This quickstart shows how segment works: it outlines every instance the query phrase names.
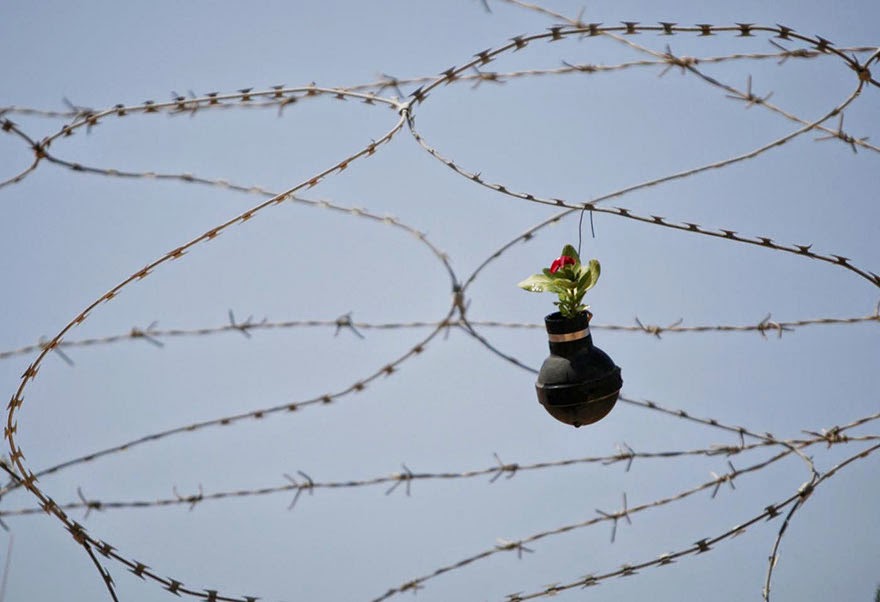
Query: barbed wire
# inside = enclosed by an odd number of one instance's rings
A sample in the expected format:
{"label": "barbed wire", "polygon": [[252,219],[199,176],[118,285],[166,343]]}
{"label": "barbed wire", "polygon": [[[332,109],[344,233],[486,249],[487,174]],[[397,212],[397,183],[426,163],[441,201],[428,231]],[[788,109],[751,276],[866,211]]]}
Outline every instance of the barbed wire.
{"label": "barbed wire", "polygon": [[[328,94],[339,100],[346,100],[362,91],[369,92],[359,98],[366,103],[382,102],[379,95],[388,87],[395,89],[401,97],[400,86],[418,84],[434,84],[437,78],[426,77],[401,79],[388,77],[373,83],[330,89],[314,86],[291,88],[276,86],[258,92],[249,87],[236,93],[222,94],[214,92],[198,97],[193,93],[189,98],[173,94],[173,102],[146,101],[139,105],[125,106],[117,103],[112,110],[98,111],[83,107],[64,113],[17,107],[0,108],[0,118],[6,113],[35,114],[50,117],[71,117],[73,121],[39,143],[30,138],[9,119],[2,120],[2,131],[16,133],[34,150],[35,158],[30,166],[15,176],[0,183],[0,188],[18,182],[34,170],[42,159],[74,171],[116,177],[176,180],[216,186],[246,192],[272,195],[262,187],[237,185],[222,179],[203,178],[189,173],[171,174],[88,166],[57,157],[47,149],[59,137],[68,137],[84,125],[89,131],[108,115],[155,114],[166,113],[170,115],[186,113],[193,117],[198,111],[243,108],[278,108],[279,116],[285,107],[302,99]],[[823,132],[829,136],[817,140],[837,138],[850,145],[855,152],[857,146],[880,153],[880,148],[867,142],[867,137],[857,137],[842,130],[842,118],[836,131],[818,122],[810,123],[768,102],[767,97],[757,98],[751,92],[751,82],[746,93],[696,71],[696,65],[746,59],[758,60],[772,58],[784,61],[790,58],[813,58],[826,55],[823,51],[806,49],[788,50],[771,40],[771,44],[783,50],[775,53],[736,54],[716,57],[676,57],[668,49],[664,55],[636,45],[629,41],[603,30],[602,34],[657,57],[652,60],[631,61],[613,65],[567,65],[554,69],[513,71],[508,73],[484,72],[473,66],[476,72],[458,74],[446,84],[464,81],[504,83],[514,79],[544,75],[585,74],[618,71],[634,67],[659,66],[664,68],[662,75],[671,67],[687,69],[711,84],[728,91],[734,99],[746,101],[746,107],[758,104],[808,128]],[[851,47],[838,50],[843,54],[867,53],[876,50],[870,47]],[[632,191],[625,189],[593,201],[600,202]]]}
{"label": "barbed wire", "polygon": [[[667,498],[662,498],[636,506],[628,506],[626,496],[622,509],[614,512],[597,511],[599,516],[588,520],[537,533],[515,542],[509,542],[442,567],[430,574],[415,578],[389,590],[370,602],[380,602],[401,593],[420,589],[424,583],[451,571],[484,559],[503,551],[526,550],[525,545],[552,536],[610,521],[616,527],[618,521],[624,519],[628,521],[631,515],[646,510],[669,504],[710,488],[716,488],[723,483],[731,483],[736,476],[764,468],[787,456],[790,452],[786,451],[778,454],[769,459],[740,470],[733,469],[728,473]],[[594,585],[605,579],[633,574],[638,569],[667,564],[681,556],[708,551],[714,544],[741,533],[762,519],[771,518],[801,497],[810,495],[799,490],[798,494],[766,507],[761,514],[731,529],[720,536],[705,538],[679,552],[666,554],[654,560],[637,565],[627,565],[618,570],[599,576],[588,576],[574,583],[563,586],[557,584],[535,593],[523,595],[513,594],[507,597],[510,602],[554,595],[566,589],[586,585]],[[851,457],[849,461],[842,463],[824,475],[827,479],[852,460],[866,456],[880,447],[876,445]],[[613,527],[612,536],[617,531]]]}
{"label": "barbed wire", "polygon": [[[242,333],[247,338],[253,332],[305,328],[323,328],[332,329],[338,334],[341,328],[369,331],[436,328],[463,327],[464,321],[457,319],[429,322],[422,321],[402,322],[368,322],[352,320],[351,315],[347,314],[331,320],[293,320],[271,321],[266,318],[256,322],[251,314],[245,321],[236,321],[234,314],[229,312],[229,322],[223,325],[194,328],[179,328],[159,329],[157,320],[144,327],[134,326],[126,332],[98,337],[64,341],[52,349],[72,366],[72,361],[64,351],[79,347],[92,347],[122,342],[143,340],[157,348],[164,348],[163,339],[206,336],[234,332]],[[635,325],[591,323],[591,329],[628,332],[638,332],[658,338],[667,333],[748,332],[756,332],[766,339],[768,333],[774,334],[780,339],[784,333],[813,325],[836,325],[880,322],[880,305],[874,313],[862,316],[844,317],[825,317],[796,320],[773,320],[770,313],[754,324],[718,324],[685,326],[682,318],[667,326],[645,323],[638,317],[634,317]],[[467,319],[467,324],[476,327],[534,330],[543,330],[544,324]],[[47,346],[48,342],[44,340],[38,343],[0,352],[0,360],[33,353]]]}
{"label": "barbed wire", "polygon": [[[496,454],[496,465],[484,468],[453,472],[413,472],[406,464],[402,464],[403,471],[364,479],[351,479],[340,481],[317,481],[303,471],[297,471],[299,479],[285,473],[284,477],[288,482],[282,485],[245,489],[238,489],[206,493],[199,486],[199,493],[186,496],[180,494],[176,486],[172,487],[173,497],[130,501],[112,501],[87,498],[80,487],[76,488],[80,502],[69,502],[58,505],[64,510],[85,510],[85,520],[94,511],[133,509],[186,505],[191,510],[203,502],[245,497],[257,497],[291,492],[295,494],[288,507],[292,511],[303,492],[311,493],[321,489],[333,490],[391,485],[384,493],[389,496],[402,484],[406,485],[407,496],[410,496],[410,484],[419,481],[444,481],[488,476],[490,485],[503,476],[509,479],[521,473],[586,464],[600,464],[604,466],[626,463],[625,471],[629,472],[635,459],[675,459],[691,456],[724,456],[729,458],[747,452],[780,444],[765,437],[759,442],[734,445],[713,444],[707,447],[687,450],[636,451],[626,444],[620,444],[616,454],[530,463],[506,463]],[[846,425],[825,429],[808,439],[793,439],[786,442],[799,448],[825,443],[830,447],[838,444],[880,441],[880,435],[843,435],[845,431],[857,425]],[[41,507],[0,510],[0,517],[22,516],[46,513]],[[715,477],[712,498],[716,496],[721,484],[732,484],[733,476],[711,474]],[[69,467],[69,464],[56,470],[39,471],[39,477]],[[858,425],[878,419],[880,415],[875,415],[859,421]],[[4,488],[0,494],[4,495],[17,487],[13,484]],[[732,474],[738,474],[749,471],[736,471],[728,461]]]}
{"label": "barbed wire", "polygon": [[[177,505],[189,505],[191,509],[201,502],[240,497],[254,497],[294,491],[295,495],[288,508],[293,510],[303,491],[310,493],[320,489],[360,488],[381,485],[392,485],[385,491],[386,495],[393,493],[402,483],[406,484],[407,496],[412,482],[423,480],[440,480],[469,479],[481,476],[491,476],[489,482],[493,483],[503,475],[512,479],[516,474],[543,469],[597,463],[605,465],[627,462],[627,472],[636,458],[657,459],[679,458],[685,456],[733,456],[743,452],[774,445],[771,441],[762,441],[738,446],[712,446],[698,449],[649,452],[636,452],[624,444],[616,454],[527,464],[505,463],[496,455],[497,465],[486,468],[457,472],[442,472],[436,473],[414,472],[402,463],[403,471],[366,479],[353,479],[342,481],[316,481],[303,471],[297,471],[300,480],[287,474],[283,475],[288,482],[282,485],[249,489],[241,489],[211,493],[206,493],[200,489],[198,495],[182,496],[173,488],[174,497],[151,500],[127,501],[103,501],[86,497],[81,488],[76,489],[80,502],[70,502],[58,505],[65,510],[86,509],[85,519],[91,511],[157,507]],[[0,510],[0,517],[19,516],[45,513],[40,507]],[[823,436],[807,440],[800,440],[795,443],[804,447],[827,441]],[[845,440],[845,442],[876,440],[879,436],[863,436]],[[12,486],[3,491],[4,495],[16,487]]]}
{"label": "barbed wire", "polygon": [[[35,498],[37,506],[0,510],[0,526],[7,527],[2,519],[44,513],[59,521],[94,564],[112,600],[119,600],[114,580],[102,560],[111,560],[143,580],[151,581],[173,594],[211,601],[253,601],[255,596],[235,596],[210,589],[190,587],[92,535],[68,513],[83,510],[87,519],[93,511],[189,506],[190,511],[202,502],[293,493],[288,509],[294,508],[304,492],[383,487],[387,496],[402,488],[408,496],[414,482],[488,478],[491,483],[523,473],[587,464],[610,466],[624,463],[628,472],[635,460],[726,456],[729,470],[676,493],[631,505],[625,492],[621,510],[596,512],[598,516],[540,531],[514,541],[505,541],[392,587],[372,602],[423,588],[428,581],[504,552],[529,553],[529,544],[581,529],[610,522],[613,543],[621,520],[629,524],[633,515],[681,501],[707,490],[714,499],[724,484],[735,490],[734,480],[796,455],[808,465],[809,477],[797,490],[735,526],[652,559],[628,563],[616,569],[506,596],[509,602],[547,597],[578,587],[587,587],[710,551],[758,524],[786,513],[772,546],[762,596],[769,602],[774,568],[787,527],[815,490],[846,467],[876,452],[880,433],[850,434],[852,430],[880,419],[880,412],[860,416],[849,423],[804,433],[807,437],[785,438],[622,395],[619,401],[633,408],[658,413],[737,436],[738,444],[715,442],[704,447],[638,452],[624,442],[614,454],[524,463],[505,463],[496,453],[494,465],[477,469],[414,472],[404,463],[400,472],[363,478],[321,481],[300,470],[280,485],[217,491],[182,494],[172,485],[173,496],[139,500],[97,499],[77,488],[78,501],[59,503],[39,484],[40,478],[148,443],[217,426],[230,426],[308,407],[326,405],[363,390],[379,378],[393,376],[404,362],[422,353],[438,334],[459,328],[492,353],[526,371],[536,371],[483,336],[477,329],[540,329],[540,324],[470,319],[466,293],[483,269],[518,243],[530,241],[539,230],[575,212],[590,211],[670,229],[746,244],[830,263],[880,288],[880,276],[840,255],[814,252],[811,244],[784,245],[764,236],[751,236],[689,222],[676,222],[601,203],[650,187],[720,169],[758,157],[811,131],[825,134],[816,140],[837,140],[856,150],[880,151],[869,139],[843,130],[844,113],[869,86],[880,87],[869,68],[880,61],[880,50],[873,47],[838,47],[822,37],[801,35],[789,27],[748,24],[681,26],[675,23],[606,25],[586,22],[522,0],[499,1],[563,22],[538,33],[518,36],[436,76],[401,78],[384,75],[376,81],[344,87],[283,86],[183,96],[173,93],[171,100],[97,109],[70,104],[67,112],[17,106],[0,107],[0,132],[17,137],[34,157],[28,166],[0,183],[0,188],[19,184],[44,162],[73,171],[99,176],[147,180],[171,180],[221,188],[264,197],[257,204],[151,261],[90,303],[51,338],[0,353],[0,360],[35,353],[8,405],[4,434],[10,455],[0,466],[11,479],[0,490],[0,498],[22,488]],[[495,182],[439,152],[415,127],[419,107],[439,88],[466,82],[474,89],[485,83],[502,84],[515,79],[618,72],[633,68],[680,69],[748,107],[757,106],[796,125],[794,130],[741,154],[614,190],[585,202],[516,191],[511,184]],[[350,384],[321,395],[176,426],[33,471],[18,440],[19,413],[47,355],[53,352],[72,366],[69,350],[142,339],[160,349],[168,338],[205,337],[235,331],[249,338],[257,331],[329,327],[363,337],[360,331],[426,329],[430,332],[402,354]],[[452,297],[443,319],[403,322],[354,321],[351,313],[328,320],[237,321],[230,309],[228,324],[159,330],[156,322],[121,333],[77,339],[68,336],[105,303],[112,301],[124,288],[151,275],[160,266],[182,258],[193,248],[285,201],[321,208],[388,225],[416,237],[443,266],[450,279]],[[279,116],[289,107],[311,97],[386,106],[397,114],[394,124],[380,136],[283,192],[185,173],[161,173],[82,164],[49,151],[63,139],[126,115],[195,115],[206,110],[277,109]],[[467,180],[511,199],[563,208],[492,252],[467,278],[460,279],[446,253],[429,241],[425,233],[394,218],[329,201],[304,198],[299,194],[379,151],[402,131],[408,132],[421,149]],[[749,60],[798,60],[824,57],[839,60],[855,74],[854,88],[816,118],[806,120],[753,91],[751,76],[743,90],[701,71],[700,65]],[[555,68],[495,72],[486,69],[497,58],[526,49],[532,42],[606,38],[626,46],[647,58],[607,65],[567,63]],[[591,324],[591,328],[644,334],[661,339],[667,333],[709,333],[756,332],[765,338],[805,327],[880,322],[880,305],[870,315],[773,321],[770,313],[757,323],[684,325],[683,319],[662,327],[634,318],[635,324]],[[668,45],[663,52],[634,42],[630,36],[646,33],[673,36],[767,37],[777,51],[699,57],[677,56]],[[803,450],[824,443],[826,447],[867,446],[822,473]],[[27,134],[9,115],[68,120],[61,128],[40,139]],[[773,454],[742,468],[734,468],[731,457],[764,449]],[[837,117],[837,129],[825,124]],[[791,50],[781,41],[802,46]],[[417,85],[408,95],[401,89]]]}
{"label": "barbed wire", "polygon": [[[471,81],[477,83],[482,81],[505,82],[512,79],[546,75],[558,75],[578,73],[590,73],[622,70],[637,67],[660,66],[669,67],[670,58],[626,61],[615,65],[593,64],[565,64],[561,67],[549,69],[535,69],[501,72],[462,74],[456,81]],[[774,52],[733,53],[722,55],[680,58],[692,64],[705,64],[749,60],[776,60],[779,65],[790,59],[807,59],[824,57],[828,54],[815,50],[805,49],[789,50],[771,41],[779,50]],[[380,95],[387,89],[394,89],[399,97],[405,97],[401,87],[434,82],[435,76],[405,77],[400,78],[380,73],[380,78],[373,82],[343,86],[338,89],[353,92],[368,92]],[[96,113],[95,109],[79,107],[61,111],[22,106],[10,105],[0,108],[0,117],[8,114],[41,117],[49,119],[72,120]],[[285,94],[284,86],[275,86],[271,97],[252,102],[253,96],[250,92],[226,95],[226,100],[248,97],[249,101],[245,104],[226,104],[219,101],[198,106],[195,110],[202,109],[220,110],[225,109],[271,108],[290,103],[283,98],[279,100],[274,98],[275,93]],[[838,48],[843,54],[861,54],[874,53],[877,49],[871,46],[853,46]],[[189,113],[200,97],[191,91],[187,98],[172,91],[171,98],[176,102],[190,102]]]}

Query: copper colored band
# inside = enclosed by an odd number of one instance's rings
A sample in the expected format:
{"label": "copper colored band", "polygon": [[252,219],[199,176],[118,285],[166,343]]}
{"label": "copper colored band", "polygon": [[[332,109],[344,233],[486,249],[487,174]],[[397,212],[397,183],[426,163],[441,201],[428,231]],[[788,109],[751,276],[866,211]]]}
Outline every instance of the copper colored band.
{"label": "copper colored band", "polygon": [[588,328],[571,333],[557,334],[548,333],[548,337],[549,341],[555,343],[576,341],[587,337],[590,333]]}

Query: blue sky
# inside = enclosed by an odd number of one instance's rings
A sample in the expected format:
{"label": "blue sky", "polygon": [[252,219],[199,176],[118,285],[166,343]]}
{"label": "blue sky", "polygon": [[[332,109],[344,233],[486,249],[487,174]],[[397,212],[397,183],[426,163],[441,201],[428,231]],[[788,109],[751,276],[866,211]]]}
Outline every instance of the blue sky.
{"label": "blue sky", "polygon": [[[272,600],[374,599],[394,587],[494,547],[622,510],[652,504],[619,523],[610,543],[611,521],[538,538],[527,553],[502,552],[426,581],[418,600],[497,600],[637,564],[726,532],[790,496],[811,476],[802,459],[792,456],[736,478],[712,497],[712,477],[768,460],[783,446],[726,455],[694,454],[611,463],[588,462],[518,471],[515,475],[444,478],[514,462],[522,466],[621,453],[678,452],[739,444],[736,434],[622,401],[604,421],[576,430],[556,422],[536,403],[533,374],[499,357],[460,329],[437,333],[417,355],[409,352],[433,333],[430,326],[378,328],[379,324],[438,323],[450,312],[453,279],[463,283],[485,259],[559,210],[483,188],[429,156],[404,126],[393,139],[300,195],[361,213],[291,202],[274,205],[158,269],[91,313],[65,340],[100,338],[141,330],[214,329],[230,324],[316,320],[325,324],[155,338],[67,348],[47,355],[18,415],[16,439],[33,471],[168,429],[332,395],[335,401],[163,438],[40,478],[41,489],[57,501],[149,501],[283,486],[291,481],[346,484],[410,472],[435,476],[406,483],[324,487],[300,495],[292,511],[293,491],[139,508],[69,511],[96,539],[194,589]],[[877,321],[793,326],[787,331],[649,333],[605,328],[638,324],[690,327],[858,318],[875,313],[878,287],[851,271],[809,257],[598,213],[584,218],[582,255],[602,261],[602,278],[586,299],[593,309],[595,342],[622,367],[625,397],[791,440],[876,414]],[[434,76],[516,36],[543,32],[559,20],[499,1],[468,2],[36,3],[0,7],[0,51],[5,59],[0,106],[68,112],[67,103],[94,110],[253,88],[348,87],[392,77]],[[691,73],[656,65],[440,86],[411,110],[423,139],[465,170],[511,189],[579,204],[630,186],[749,152],[802,127],[761,106],[747,107]],[[4,284],[0,353],[49,340],[91,303],[144,266],[263,201],[267,197],[173,179],[115,177],[75,171],[43,160],[24,180],[0,189],[0,271]],[[278,192],[297,186],[387,134],[400,119],[388,106],[319,95],[289,105],[111,116],[51,144],[53,157],[107,170],[185,174]],[[877,151],[809,132],[749,160],[624,194],[601,205],[794,245],[880,272]],[[871,600],[880,580],[877,457],[870,454],[823,481],[793,518],[781,546],[772,589],[777,598]],[[505,250],[466,289],[467,319],[535,327],[475,326],[492,346],[527,366],[538,367],[548,351],[541,318],[553,309],[551,296],[526,294],[514,286],[579,238],[576,213]],[[561,599],[759,599],[780,518],[669,565],[558,594]],[[593,2],[583,12],[588,22],[779,23],[844,47],[877,46],[878,9],[863,2]],[[110,599],[93,564],[55,518],[1,514],[0,556],[11,549],[5,600]],[[747,89],[808,122],[824,116],[856,90],[857,76],[838,56],[697,63],[701,72],[742,91]],[[506,73],[657,59],[612,39],[574,37],[505,54],[481,71]],[[701,58],[777,52],[766,33],[748,37],[640,34],[629,39],[656,52]],[[866,86],[844,111],[844,131],[877,141],[878,88]],[[122,601],[169,599],[163,588],[105,560]],[[34,152],[13,132],[0,134],[0,181],[28,167]],[[35,141],[55,133],[69,120],[10,110],[3,115]],[[807,448],[819,474],[874,444],[870,441]],[[0,382],[11,397],[37,351],[0,358]],[[18,489],[0,499],[0,513],[37,506],[34,496]],[[360,393],[345,391],[402,357],[393,374],[371,380]],[[562,2],[546,6],[576,18],[582,5]],[[708,488],[675,502],[652,505],[708,482]],[[332,323],[350,313],[362,336]],[[873,421],[847,433],[870,438],[878,432]]]}

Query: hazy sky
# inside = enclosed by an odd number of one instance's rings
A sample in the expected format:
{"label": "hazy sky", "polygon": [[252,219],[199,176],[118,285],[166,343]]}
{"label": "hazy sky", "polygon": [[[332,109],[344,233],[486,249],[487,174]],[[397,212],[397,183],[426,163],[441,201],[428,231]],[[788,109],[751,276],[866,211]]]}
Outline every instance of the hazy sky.
{"label": "hazy sky", "polygon": [[[393,78],[433,77],[517,36],[545,32],[560,19],[497,0],[442,2],[63,2],[8,3],[0,8],[4,116],[35,142],[54,135],[70,120],[23,110],[98,112],[118,104],[140,108],[53,139],[49,151],[58,161],[98,168],[103,175],[44,160],[20,182],[0,188],[0,266],[5,320],[0,321],[0,383],[10,398],[38,351],[6,353],[50,339],[108,290],[175,249],[376,143],[376,149],[299,194],[306,202],[273,204],[121,290],[64,339],[104,341],[47,355],[17,414],[16,442],[34,471],[156,433],[248,413],[247,418],[165,437],[39,478],[40,489],[59,503],[101,501],[102,511],[68,510],[95,538],[193,590],[273,600],[370,600],[438,569],[539,534],[522,552],[499,551],[423,582],[417,600],[500,600],[643,563],[724,534],[789,498],[812,477],[806,462],[794,454],[749,472],[788,448],[771,445],[727,456],[706,451],[741,444],[737,433],[645,408],[644,401],[779,439],[800,439],[877,413],[878,321],[812,323],[870,316],[880,297],[870,280],[829,261],[598,212],[584,216],[582,256],[601,260],[602,276],[585,301],[592,306],[594,341],[622,367],[625,398],[603,422],[576,430],[555,421],[536,402],[533,373],[548,352],[541,318],[554,309],[551,296],[524,293],[515,283],[549,265],[565,243],[578,243],[577,213],[505,247],[561,209],[492,191],[453,171],[421,148],[397,110],[420,82],[373,89],[386,103],[308,93],[308,88],[350,87]],[[486,78],[439,86],[411,110],[424,142],[466,172],[510,190],[580,204],[639,184],[752,152],[825,116],[855,93],[858,75],[838,56],[713,59],[778,52],[771,35],[663,36],[648,32],[626,38],[655,54],[600,36],[536,42],[467,73]],[[599,205],[716,233],[726,230],[848,258],[859,270],[880,272],[879,152],[810,131],[750,159],[624,193]],[[879,455],[872,454],[823,479],[786,529],[773,579],[774,599],[872,600],[880,581]],[[780,517],[669,564],[558,594],[561,600],[759,600]],[[877,47],[880,9],[871,2],[595,2],[584,5],[583,21],[785,25],[843,48]],[[110,599],[90,559],[54,516],[16,513],[39,505],[34,495],[19,489],[0,498],[0,568],[9,563],[4,600]],[[287,104],[144,112],[142,103],[271,89],[282,85]],[[842,111],[846,135],[879,142],[880,89],[868,84]],[[805,448],[820,475],[876,443],[877,423],[845,431],[868,440]],[[172,594],[102,557],[124,601],[168,600]],[[35,156],[25,139],[0,131],[0,182],[28,168]],[[465,283],[466,314],[485,344],[458,328],[436,330],[451,310],[453,283]],[[756,326],[769,329],[644,332],[607,326]],[[662,63],[662,52],[701,59],[694,64],[709,80]],[[765,99],[796,119],[736,99],[722,84]],[[231,320],[262,327],[195,336],[168,331],[222,328]],[[624,495],[631,520],[588,522],[622,510]],[[576,18],[583,5],[558,1],[551,8]],[[633,460],[565,462],[629,453]],[[734,469],[733,488],[711,482]],[[792,51],[810,47],[796,41],[774,40]],[[333,323],[350,315],[357,331]],[[314,482],[310,490],[277,489]]]}

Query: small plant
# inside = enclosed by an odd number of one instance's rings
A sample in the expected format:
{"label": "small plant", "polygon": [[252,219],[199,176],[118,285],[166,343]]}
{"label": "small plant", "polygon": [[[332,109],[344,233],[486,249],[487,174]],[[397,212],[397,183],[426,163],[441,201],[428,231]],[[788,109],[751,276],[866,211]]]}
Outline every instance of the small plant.
{"label": "small plant", "polygon": [[553,261],[549,268],[543,269],[541,274],[532,275],[518,284],[520,288],[532,292],[548,292],[558,294],[559,301],[554,302],[564,318],[573,318],[582,312],[587,310],[589,306],[581,304],[586,292],[596,284],[600,274],[600,263],[594,259],[590,259],[587,265],[582,264],[575,248],[571,245],[565,245],[560,256]]}

